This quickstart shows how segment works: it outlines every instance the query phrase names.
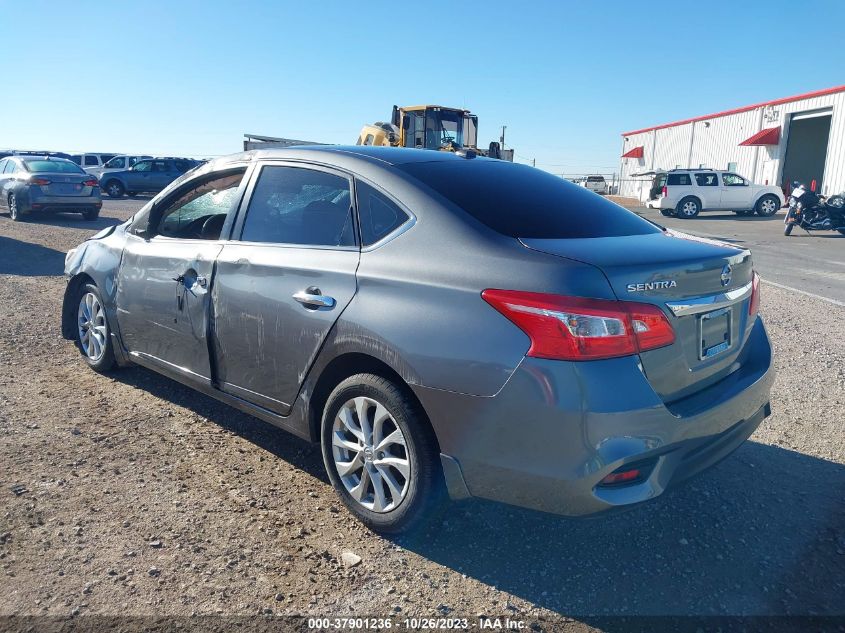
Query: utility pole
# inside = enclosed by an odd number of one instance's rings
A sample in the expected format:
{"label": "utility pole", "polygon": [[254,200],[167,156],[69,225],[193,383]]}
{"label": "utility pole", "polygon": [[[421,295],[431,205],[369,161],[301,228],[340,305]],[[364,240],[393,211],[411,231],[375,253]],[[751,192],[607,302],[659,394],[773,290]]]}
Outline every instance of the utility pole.
{"label": "utility pole", "polygon": [[502,127],[502,131],[500,139],[500,145],[502,150],[506,149],[505,148],[505,131],[507,126],[503,125]]}

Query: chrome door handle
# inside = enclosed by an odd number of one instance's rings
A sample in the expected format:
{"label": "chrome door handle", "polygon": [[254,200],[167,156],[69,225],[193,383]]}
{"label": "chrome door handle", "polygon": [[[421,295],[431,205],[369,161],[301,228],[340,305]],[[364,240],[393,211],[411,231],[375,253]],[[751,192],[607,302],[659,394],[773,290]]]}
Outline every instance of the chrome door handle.
{"label": "chrome door handle", "polygon": [[307,307],[320,308],[332,308],[335,304],[335,300],[333,297],[321,295],[319,289],[309,288],[306,290],[300,291],[292,295],[293,299]]}

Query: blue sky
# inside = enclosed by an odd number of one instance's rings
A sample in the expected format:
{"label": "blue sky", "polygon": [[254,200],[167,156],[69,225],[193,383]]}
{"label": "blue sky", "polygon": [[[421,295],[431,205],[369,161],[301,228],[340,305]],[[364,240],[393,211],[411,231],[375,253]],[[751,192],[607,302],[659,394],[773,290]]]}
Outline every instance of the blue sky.
{"label": "blue sky", "polygon": [[3,86],[0,90],[0,147],[208,156],[239,151],[245,132],[334,143],[354,143],[362,123],[388,119],[393,104],[436,103],[470,108],[479,115],[479,144],[498,138],[500,125],[507,125],[506,144],[515,148],[520,163],[536,159],[537,166],[556,173],[612,172],[618,168],[622,131],[845,83],[844,3],[838,1],[688,2],[455,2],[372,2],[200,1],[72,2],[0,0],[7,25],[21,24],[24,28],[4,28]]}

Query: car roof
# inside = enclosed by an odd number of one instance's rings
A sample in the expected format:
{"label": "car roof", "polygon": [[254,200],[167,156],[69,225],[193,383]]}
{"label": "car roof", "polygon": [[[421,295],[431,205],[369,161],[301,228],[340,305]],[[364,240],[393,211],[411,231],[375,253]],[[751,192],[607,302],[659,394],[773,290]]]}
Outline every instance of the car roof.
{"label": "car roof", "polygon": [[[467,157],[452,152],[381,146],[305,145],[285,148],[256,149],[216,158],[209,162],[215,165],[255,160],[280,159],[310,159],[319,161],[324,160],[333,155],[345,159],[358,159],[370,163],[379,163],[383,165],[397,165],[411,163],[461,161],[468,160]],[[493,160],[478,156],[471,160]]]}

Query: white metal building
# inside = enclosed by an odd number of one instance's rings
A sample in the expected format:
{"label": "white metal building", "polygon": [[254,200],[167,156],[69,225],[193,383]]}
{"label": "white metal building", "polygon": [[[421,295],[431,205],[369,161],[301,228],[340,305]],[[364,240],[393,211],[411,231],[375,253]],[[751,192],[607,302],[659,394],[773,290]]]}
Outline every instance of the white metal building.
{"label": "white metal building", "polygon": [[818,191],[828,195],[845,190],[845,86],[832,88],[624,133],[622,150],[620,195],[646,200],[652,183],[648,171],[705,167],[733,171],[760,184],[778,184],[787,191],[791,182],[797,180],[811,186],[814,180]]}

